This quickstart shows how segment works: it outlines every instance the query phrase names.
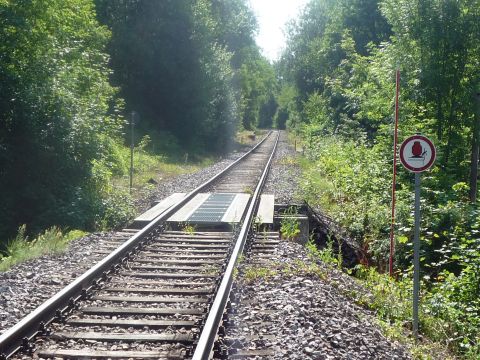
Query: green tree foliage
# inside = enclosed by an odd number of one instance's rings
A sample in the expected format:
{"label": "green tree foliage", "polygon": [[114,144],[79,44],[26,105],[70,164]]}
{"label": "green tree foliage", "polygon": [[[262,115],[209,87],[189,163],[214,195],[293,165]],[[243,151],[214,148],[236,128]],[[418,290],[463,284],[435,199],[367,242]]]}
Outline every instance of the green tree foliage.
{"label": "green tree foliage", "polygon": [[258,49],[253,49],[251,55],[239,70],[239,77],[241,85],[241,112],[242,124],[244,128],[250,130],[258,126],[265,127],[271,127],[274,114],[277,106],[275,98],[277,91],[275,73],[271,64],[258,53]]}
{"label": "green tree foliage", "polygon": [[122,120],[116,116],[115,90],[109,83],[108,55],[104,51],[110,35],[108,30],[97,23],[92,3],[86,0],[38,1],[7,1],[0,2],[0,118],[0,188],[2,201],[0,207],[0,236],[10,236],[20,224],[27,223],[32,231],[55,225],[91,228],[104,207],[102,203],[104,179],[96,176],[99,165],[106,161],[110,143],[119,135]]}
{"label": "green tree foliage", "polygon": [[274,123],[275,127],[281,129],[285,129],[288,121],[291,128],[295,128],[298,123],[299,119],[298,109],[296,100],[297,98],[297,91],[296,87],[287,83],[283,83],[280,87],[276,100],[278,104],[277,110],[274,117]]}
{"label": "green tree foliage", "polygon": [[[96,0],[99,19],[112,30],[112,40],[109,46],[111,52],[114,83],[120,87],[128,109],[137,111],[143,119],[144,127],[161,132],[168,131],[181,140],[183,146],[197,149],[201,147],[211,151],[227,151],[234,133],[242,121],[249,128],[258,124],[260,107],[271,98],[265,94],[265,82],[270,80],[271,66],[263,64],[253,39],[256,23],[254,16],[244,0],[229,1],[225,0],[209,1],[204,0],[152,1],[127,0],[122,2],[114,2],[107,0]],[[260,79],[268,77],[266,81],[254,83],[249,72],[259,69]]]}
{"label": "green tree foliage", "polygon": [[[429,292],[425,296],[430,312],[446,321],[444,341],[470,358],[477,358],[479,354],[479,323],[480,255],[478,225],[478,205],[469,203],[468,188],[473,132],[475,128],[475,95],[479,87],[480,51],[480,8],[477,1],[417,1],[413,0],[345,1],[312,0],[297,23],[290,29],[290,42],[279,67],[281,76],[293,90],[298,112],[288,113],[288,123],[303,134],[312,164],[308,165],[303,185],[311,199],[342,223],[369,253],[371,262],[383,270],[387,262],[390,200],[388,184],[390,180],[394,105],[395,68],[401,69],[400,140],[418,131],[434,139],[438,153],[436,166],[423,178],[422,196],[423,230],[421,262]],[[398,189],[397,267],[408,277],[412,255],[413,220],[410,214],[412,204],[412,175],[405,171],[399,171]],[[360,16],[370,12],[371,17]]]}
{"label": "green tree foliage", "polygon": [[221,44],[227,47],[228,51],[233,52],[232,65],[234,69],[239,69],[249,56],[249,54],[252,50],[257,48],[254,38],[254,34],[257,30],[258,26],[254,15],[252,11],[244,0],[215,0],[211,2],[212,4],[212,13],[218,24],[216,28],[217,36]]}
{"label": "green tree foliage", "polygon": [[0,0],[0,157],[0,185],[2,200],[0,206],[0,235],[2,242],[13,235],[21,224],[26,224],[29,232],[36,233],[52,225],[86,229],[112,226],[128,219],[132,211],[128,196],[112,186],[112,176],[125,173],[126,163],[122,146],[126,128],[122,114],[135,110],[140,115],[139,138],[147,133],[153,139],[163,140],[156,148],[174,147],[188,150],[224,152],[229,150],[235,131],[242,127],[270,126],[276,109],[275,94],[275,77],[272,67],[261,55],[254,41],[256,21],[246,0],[179,0],[171,1],[127,0],[120,1],[100,0]]}
{"label": "green tree foliage", "polygon": [[463,154],[468,153],[469,137],[464,134],[465,129],[471,126],[473,118],[474,108],[473,95],[480,81],[478,73],[480,52],[478,42],[480,31],[479,19],[480,13],[478,1],[445,1],[424,1],[420,2],[406,1],[399,2],[385,1],[382,5],[383,12],[391,23],[396,35],[394,42],[395,47],[415,57],[416,63],[414,68],[406,68],[407,72],[416,71],[415,77],[418,81],[417,90],[422,102],[427,108],[428,116],[435,119],[431,126],[438,140],[444,145],[442,161],[443,166],[456,165]]}
{"label": "green tree foliage", "polygon": [[325,77],[333,71],[342,61],[345,57],[345,52],[341,45],[344,32],[347,28],[354,37],[355,50],[362,54],[367,54],[370,43],[377,44],[388,39],[390,32],[390,27],[378,9],[378,0],[343,0],[339,1],[327,0],[312,0],[307,5],[300,19],[295,23],[291,24],[288,34],[289,38],[288,46],[283,56],[284,67],[287,71],[286,78],[293,80],[300,91],[299,95],[301,100],[306,100],[306,96],[317,91],[324,92]]}
{"label": "green tree foliage", "polygon": [[[211,142],[204,130],[213,124],[215,130],[225,124],[215,124],[216,121],[231,122],[231,117],[214,118],[216,113],[228,112],[228,106],[234,107],[228,93],[221,93],[231,79],[232,75],[228,65],[229,55],[213,38],[215,24],[207,4],[201,1],[131,1],[117,2],[98,0],[97,5],[99,18],[112,29],[112,39],[109,47],[111,53],[115,84],[121,87],[121,93],[126,100],[127,107],[138,112],[144,122],[154,129],[169,131],[183,140],[185,144],[209,144],[214,147],[217,142]],[[221,132],[227,138],[232,135],[233,129]],[[225,139],[220,139],[218,146],[222,146]]]}
{"label": "green tree foliage", "polygon": [[257,30],[257,22],[252,11],[244,0],[217,0],[212,2],[212,8],[218,23],[218,36],[222,44],[226,45],[227,49],[233,53],[231,63],[235,73],[234,85],[236,92],[236,98],[239,105],[239,115],[242,127],[250,130],[256,127],[271,128],[277,105],[276,101],[277,87],[277,81],[273,67],[260,53],[259,49],[255,42],[254,37]]}

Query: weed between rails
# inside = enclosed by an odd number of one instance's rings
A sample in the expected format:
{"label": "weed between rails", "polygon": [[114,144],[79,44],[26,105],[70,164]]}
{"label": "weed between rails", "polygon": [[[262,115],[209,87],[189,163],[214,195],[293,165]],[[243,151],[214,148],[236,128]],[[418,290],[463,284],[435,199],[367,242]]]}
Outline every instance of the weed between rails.
{"label": "weed between rails", "polygon": [[278,275],[291,276],[317,277],[323,280],[327,278],[326,271],[322,267],[315,263],[307,263],[299,259],[297,259],[291,264],[272,263],[269,267],[257,266],[250,266],[246,267],[243,277],[245,282],[249,284],[261,280],[268,280]]}
{"label": "weed between rails", "polygon": [[278,273],[277,269],[264,267],[250,266],[252,267],[247,267],[244,274],[244,280],[248,283],[252,283],[256,281],[261,279],[265,280],[272,277],[276,276]]}
{"label": "weed between rails", "polygon": [[284,157],[278,161],[278,164],[287,166],[291,166],[298,165],[298,160],[296,157],[290,156],[286,156]]}
{"label": "weed between rails", "polygon": [[[327,246],[323,249],[319,250],[311,236],[308,242],[307,241],[306,247],[307,253],[312,260],[319,260],[328,266],[335,266],[342,270],[343,256],[341,250],[336,254],[334,253],[333,246],[333,241],[330,236],[327,241]],[[340,250],[341,248],[341,240],[338,243]]]}
{"label": "weed between rails", "polygon": [[179,225],[183,232],[184,232],[189,235],[193,235],[194,234],[196,230],[196,226],[188,223],[189,222],[184,222],[186,223],[180,223]]}

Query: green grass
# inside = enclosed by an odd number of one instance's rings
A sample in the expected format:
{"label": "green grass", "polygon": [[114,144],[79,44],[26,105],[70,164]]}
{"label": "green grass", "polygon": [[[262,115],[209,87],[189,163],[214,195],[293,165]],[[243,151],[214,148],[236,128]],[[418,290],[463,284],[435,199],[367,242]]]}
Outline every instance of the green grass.
{"label": "green grass", "polygon": [[[380,274],[374,268],[370,268],[359,265],[356,269],[356,279],[361,287],[339,287],[335,281],[329,282],[338,288],[344,295],[363,307],[373,311],[376,317],[376,321],[385,336],[406,346],[414,359],[424,360],[437,359],[457,359],[449,347],[449,340],[447,335],[449,331],[449,324],[445,320],[431,315],[427,302],[421,303],[420,323],[421,339],[418,343],[413,338],[411,329],[412,313],[412,280],[408,277],[396,281],[387,274]],[[332,269],[341,265],[341,258],[334,254],[331,239],[325,249],[319,250],[311,239],[307,244],[307,253],[312,260],[320,260]],[[474,360],[474,356],[468,356],[464,359]],[[324,275],[324,279],[328,279],[328,275]]]}
{"label": "green grass", "polygon": [[183,224],[179,224],[182,230],[183,231],[188,234],[191,235],[193,235],[195,233],[196,229],[196,225],[190,224],[187,222]]}
{"label": "green grass", "polygon": [[[137,148],[134,152],[133,163],[134,172],[133,173],[133,192],[151,187],[155,182],[159,183],[168,179],[176,176],[195,172],[214,163],[215,159],[212,157],[206,157],[199,161],[193,162],[182,160],[175,161],[166,156],[149,153],[142,149]],[[129,168],[130,170],[130,148],[124,147],[121,151],[121,155],[124,160],[122,170],[114,174],[113,181],[113,186],[124,188],[128,188],[130,183]]]}
{"label": "green grass", "polygon": [[63,252],[67,246],[69,242],[75,239],[86,235],[88,233],[78,230],[74,230],[65,232],[55,226],[46,230],[33,240],[29,240],[25,234],[26,230],[26,226],[22,225],[19,229],[16,237],[8,242],[4,256],[0,256],[0,272],[6,271],[16,264],[47,254],[57,254]]}
{"label": "green grass", "polygon": [[472,360],[477,359],[476,355],[458,357],[451,352],[450,345],[451,341],[450,324],[441,318],[432,315],[426,300],[421,303],[419,320],[420,320],[419,328],[422,335],[418,343],[413,339],[411,330],[412,312],[412,280],[407,277],[396,281],[386,274],[380,274],[375,269],[358,266],[356,275],[362,285],[367,291],[363,293],[346,291],[345,294],[361,305],[375,311],[379,325],[386,336],[403,344],[408,347],[414,359],[455,359],[460,358]]}
{"label": "green grass", "polygon": [[341,268],[342,264],[342,255],[340,251],[336,256],[333,249],[333,241],[330,237],[327,242],[327,246],[323,249],[318,249],[312,237],[311,237],[307,243],[306,246],[307,253],[310,258],[315,261],[317,259],[324,263],[328,267],[336,267]]}
{"label": "green grass", "polygon": [[297,215],[296,211],[293,207],[289,207],[285,213],[281,220],[280,227],[280,231],[282,238],[289,240],[294,240],[300,233],[300,225],[299,221],[295,216]]}
{"label": "green grass", "polygon": [[[134,202],[143,197],[159,183],[176,176],[195,172],[214,163],[216,159],[200,151],[188,155],[170,139],[164,137],[162,142],[158,138],[155,144],[152,143],[149,136],[144,136],[134,149],[133,163],[134,167],[132,191],[129,195],[130,148],[114,141],[110,142],[110,157],[95,163],[92,172],[93,184],[101,184],[101,191],[103,198],[98,201],[97,218],[93,229],[106,231],[125,225],[135,214]],[[79,230],[66,232],[55,226],[46,230],[33,239],[26,238],[26,226],[21,226],[16,237],[7,243],[4,250],[0,254],[0,271],[6,271],[16,264],[47,254],[55,254],[63,252],[71,240],[85,235],[86,233]]]}
{"label": "green grass", "polygon": [[[212,164],[217,160],[214,156],[208,155],[203,151],[193,151],[189,154],[179,147],[174,139],[165,135],[161,137],[156,136],[156,142],[152,142],[149,136],[144,136],[134,148],[133,164],[134,166],[132,191],[129,195],[130,177],[130,148],[113,141],[109,144],[111,156],[94,164],[93,171],[93,178],[98,180],[101,185],[104,198],[100,200],[102,205],[94,226],[96,230],[109,230],[125,224],[134,216],[135,212],[134,206],[135,200],[141,199],[158,184],[176,176],[193,173]],[[0,271],[6,271],[16,264],[47,254],[55,254],[64,251],[71,240],[87,234],[79,230],[66,232],[55,226],[45,231],[33,239],[26,238],[26,226],[21,226],[18,235],[7,244],[4,251],[0,253]],[[255,132],[245,132],[238,137],[243,137],[248,145],[254,142],[247,138]],[[196,230],[191,226],[190,231]]]}
{"label": "green grass", "polygon": [[[404,245],[411,235],[407,229],[411,219],[411,193],[405,183],[397,190],[397,223],[404,225],[398,230],[405,229],[398,238],[406,240],[399,243],[397,255],[399,270],[403,267],[398,280],[393,280],[387,275],[381,274],[375,269],[360,268],[356,273],[360,278],[362,286],[368,290],[350,289],[348,295],[358,303],[374,311],[385,334],[407,345],[415,359],[480,359],[480,348],[478,284],[478,251],[475,246],[478,241],[476,234],[478,213],[469,214],[470,208],[462,203],[455,195],[449,195],[436,183],[425,185],[425,193],[435,194],[436,198],[450,199],[446,204],[427,201],[422,205],[422,221],[430,227],[430,234],[439,238],[447,250],[442,258],[434,254],[439,251],[426,236],[422,247],[427,259],[423,265],[426,277],[422,281],[420,324],[421,341],[415,344],[411,335],[412,307],[412,275],[408,265],[410,261],[408,248]],[[370,147],[336,138],[313,139],[304,156],[298,158],[302,170],[301,189],[303,196],[310,205],[320,209],[341,225],[369,256],[370,264],[375,264],[382,270],[388,262],[388,220],[390,215],[389,182],[388,162],[378,146]],[[335,258],[330,244],[320,255],[326,263],[339,266],[342,258]],[[431,271],[443,268],[429,259],[439,259],[458,265],[445,272]],[[445,219],[455,219],[451,227]],[[453,273],[453,269],[461,269],[461,273]]]}
{"label": "green grass", "polygon": [[300,231],[299,222],[297,218],[290,216],[287,215],[281,219],[281,224],[280,231],[282,238],[289,240],[295,240],[300,233]]}
{"label": "green grass", "polygon": [[245,130],[244,130],[237,133],[235,139],[236,142],[243,145],[252,145],[258,141],[261,137],[261,133],[257,135],[255,131]]}
{"label": "green grass", "polygon": [[293,263],[279,263],[277,262],[273,263],[268,267],[253,265],[246,267],[243,276],[246,283],[252,283],[259,280],[267,280],[279,274],[280,273],[286,276],[309,276],[319,278],[325,281],[326,277],[326,271],[317,264],[313,262],[311,263],[307,263],[297,258]]}
{"label": "green grass", "polygon": [[295,166],[299,165],[299,161],[297,156],[285,156],[278,161],[278,164],[288,166]]}
{"label": "green grass", "polygon": [[295,259],[293,264],[284,264],[281,269],[282,273],[286,275],[295,275],[308,276],[324,280],[328,277],[326,271],[314,262],[305,262],[299,259]]}
{"label": "green grass", "polygon": [[252,283],[260,279],[267,279],[277,275],[277,270],[275,269],[264,267],[255,266],[251,266],[245,269],[244,278],[247,284],[248,283]]}
{"label": "green grass", "polygon": [[[338,288],[344,295],[363,307],[373,311],[376,317],[376,322],[385,336],[406,346],[414,359],[424,360],[445,359],[466,359],[471,360],[478,359],[478,355],[473,348],[471,355],[460,356],[454,354],[456,349],[452,345],[455,334],[452,330],[451,322],[447,321],[441,317],[433,315],[431,302],[427,301],[428,293],[423,292],[420,311],[420,330],[421,334],[420,341],[415,342],[412,333],[412,279],[408,276],[395,280],[388,275],[379,273],[375,268],[358,265],[355,270],[355,275],[360,287],[339,287],[335,281],[329,282]],[[313,260],[320,260],[331,269],[335,267],[341,268],[341,258],[333,252],[333,241],[329,240],[326,248],[319,250],[311,239],[306,246],[309,257]],[[424,283],[421,289],[425,289]]]}

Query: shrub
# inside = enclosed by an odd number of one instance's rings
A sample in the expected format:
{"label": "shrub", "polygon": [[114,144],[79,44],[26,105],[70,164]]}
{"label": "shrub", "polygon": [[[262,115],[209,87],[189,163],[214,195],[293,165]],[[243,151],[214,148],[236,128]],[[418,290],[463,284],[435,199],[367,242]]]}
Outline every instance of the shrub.
{"label": "shrub", "polygon": [[[465,183],[454,182],[433,170],[422,177],[422,222],[420,262],[423,281],[422,290],[420,329],[423,334],[469,359],[477,359],[479,355],[480,307],[480,209],[468,202]],[[304,172],[301,183],[304,194],[309,203],[320,208],[349,231],[351,236],[367,251],[377,268],[382,272],[386,268],[389,249],[391,165],[379,145],[368,146],[362,141],[355,142],[338,137],[319,138],[315,136],[307,142],[306,158],[301,162]],[[356,273],[372,293],[372,297],[359,300],[375,310],[382,320],[401,329],[411,321],[411,307],[413,216],[413,188],[412,174],[400,171],[397,186],[397,228],[396,267],[399,280],[395,281],[371,268],[360,267]],[[322,254],[330,262],[333,257],[327,247]]]}

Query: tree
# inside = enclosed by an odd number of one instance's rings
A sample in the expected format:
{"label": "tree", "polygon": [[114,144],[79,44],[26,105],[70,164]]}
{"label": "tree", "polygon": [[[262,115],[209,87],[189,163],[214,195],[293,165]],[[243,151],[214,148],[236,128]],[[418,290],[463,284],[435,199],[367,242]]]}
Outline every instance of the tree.
{"label": "tree", "polygon": [[107,156],[110,142],[118,136],[122,118],[107,115],[117,107],[115,95],[116,91],[109,83],[108,55],[104,52],[110,33],[96,22],[93,4],[89,0],[36,1],[4,1],[0,3],[0,88],[2,95],[0,102],[0,188],[2,200],[0,208],[1,223],[0,235],[7,238],[13,234],[20,224],[28,223],[32,232],[54,224],[82,228],[92,228],[97,211],[90,211],[102,201],[100,179],[92,177],[95,165]]}
{"label": "tree", "polygon": [[[275,96],[277,87],[274,69],[270,63],[262,56],[259,53],[258,49],[252,49],[251,56],[244,62],[239,71],[239,77],[241,93],[241,108],[242,124],[244,128],[250,130],[260,125],[260,121],[261,111],[264,106],[268,106],[269,101]],[[263,119],[263,125],[271,124],[271,120]],[[270,111],[270,114],[274,114],[274,111]]]}
{"label": "tree", "polygon": [[212,151],[226,151],[241,120],[247,118],[254,123],[258,123],[259,93],[264,101],[268,99],[261,90],[244,87],[248,81],[241,67],[252,69],[258,67],[259,56],[250,56],[258,52],[253,36],[256,25],[255,18],[244,0],[226,1],[187,0],[165,1],[127,0],[123,2],[113,2],[105,0],[96,0],[100,20],[111,28],[113,34],[110,46],[115,83],[120,87],[128,109],[139,111],[147,128],[170,132],[183,141],[182,146],[196,149],[203,148]]}
{"label": "tree", "polygon": [[233,54],[231,63],[234,69],[239,69],[244,62],[248,59],[251,49],[257,48],[254,37],[258,27],[257,21],[253,12],[247,4],[245,0],[215,0],[211,2],[212,4],[212,15],[218,24],[216,28],[216,36],[221,44],[225,46]]}
{"label": "tree", "polygon": [[477,190],[478,176],[478,164],[479,160],[480,138],[480,88],[473,92],[476,105],[475,113],[473,118],[472,133],[472,149],[471,154],[470,177],[470,186],[469,197],[471,202],[474,203],[476,202],[478,189]]}
{"label": "tree", "polygon": [[378,8],[378,0],[344,0],[340,1],[324,0],[312,0],[307,5],[299,20],[291,25],[288,32],[288,45],[283,57],[287,74],[282,75],[293,79],[300,91],[300,101],[304,101],[308,98],[308,94],[324,91],[325,77],[338,67],[346,55],[341,46],[342,39],[345,31],[350,31],[354,40],[355,51],[363,55],[368,54],[370,42],[377,45],[389,38],[390,34],[390,27]]}
{"label": "tree", "polygon": [[479,13],[478,2],[470,0],[458,1],[451,0],[418,2],[410,0],[405,0],[400,3],[387,0],[383,2],[383,12],[391,24],[396,35],[395,45],[410,53],[412,48],[418,50],[419,93],[421,100],[428,108],[431,116],[436,118],[435,125],[436,138],[445,146],[443,150],[442,165],[447,168],[455,167],[468,151],[469,139],[462,134],[464,127],[471,127],[473,114],[473,100],[471,95],[477,82],[475,74],[478,70],[478,49],[477,40],[479,35],[478,24]]}

